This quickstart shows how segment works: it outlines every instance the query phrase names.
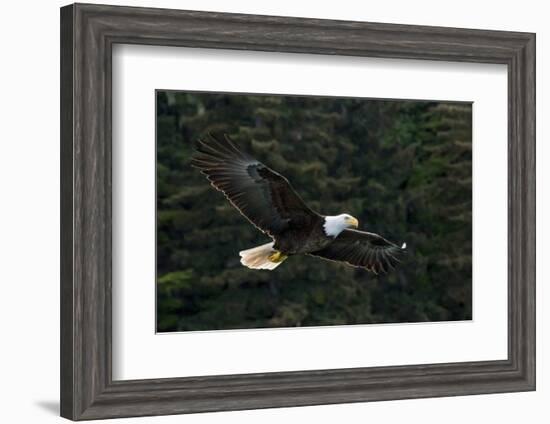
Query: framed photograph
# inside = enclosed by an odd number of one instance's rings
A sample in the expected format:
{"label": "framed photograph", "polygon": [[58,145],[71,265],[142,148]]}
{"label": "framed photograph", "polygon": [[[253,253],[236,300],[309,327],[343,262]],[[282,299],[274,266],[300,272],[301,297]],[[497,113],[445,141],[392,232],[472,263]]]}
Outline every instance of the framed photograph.
{"label": "framed photograph", "polygon": [[78,420],[523,391],[535,390],[535,34],[526,33],[79,4],[61,8],[61,416]]}

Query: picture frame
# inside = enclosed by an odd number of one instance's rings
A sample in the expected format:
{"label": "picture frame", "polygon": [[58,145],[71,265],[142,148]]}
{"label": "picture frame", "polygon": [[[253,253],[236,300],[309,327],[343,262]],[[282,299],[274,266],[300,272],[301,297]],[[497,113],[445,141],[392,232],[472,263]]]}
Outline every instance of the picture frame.
{"label": "picture frame", "polygon": [[[75,420],[298,406],[535,390],[535,34],[528,33],[479,30],[173,10],[80,4],[61,7],[61,235],[61,416]],[[283,372],[213,376],[113,381],[112,376],[112,103],[112,47],[116,43],[371,57],[504,64],[508,70],[508,357],[504,360]]]}

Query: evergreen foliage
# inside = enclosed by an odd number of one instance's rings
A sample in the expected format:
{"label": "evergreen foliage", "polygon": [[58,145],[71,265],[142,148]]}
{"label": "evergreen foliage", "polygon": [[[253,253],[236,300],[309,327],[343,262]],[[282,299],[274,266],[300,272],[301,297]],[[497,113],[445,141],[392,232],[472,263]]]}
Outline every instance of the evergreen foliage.
{"label": "evergreen foliage", "polygon": [[[415,101],[390,101],[350,98],[192,93],[158,91],[157,97],[157,331],[173,331],[292,326],[308,326],[458,320],[471,320],[472,296],[472,172],[471,105],[466,103]],[[307,256],[292,257],[274,271],[250,270],[240,265],[238,251],[270,241],[230,205],[189,162],[196,140],[208,133],[219,135],[226,133],[243,149],[286,177],[311,208],[325,214],[349,213],[359,219],[361,229],[378,233],[397,243],[407,242],[408,252],[404,261],[395,271],[378,276],[363,270]]]}

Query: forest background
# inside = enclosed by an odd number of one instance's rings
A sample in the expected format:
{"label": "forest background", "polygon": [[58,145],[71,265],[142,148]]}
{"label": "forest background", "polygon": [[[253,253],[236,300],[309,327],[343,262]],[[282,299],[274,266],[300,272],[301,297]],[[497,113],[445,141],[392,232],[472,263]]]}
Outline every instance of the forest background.
{"label": "forest background", "polygon": [[[463,320],[472,319],[472,109],[470,103],[301,96],[247,95],[157,91],[157,332],[201,330]],[[217,135],[228,134],[238,146],[286,177],[311,208],[327,215],[346,212],[358,218],[361,229],[375,232],[396,243],[407,242],[407,255],[395,270],[383,275],[375,275],[364,270],[303,255],[290,258],[274,271],[250,270],[240,265],[238,251],[270,241],[268,237],[257,230],[189,163],[197,140],[209,134]]]}

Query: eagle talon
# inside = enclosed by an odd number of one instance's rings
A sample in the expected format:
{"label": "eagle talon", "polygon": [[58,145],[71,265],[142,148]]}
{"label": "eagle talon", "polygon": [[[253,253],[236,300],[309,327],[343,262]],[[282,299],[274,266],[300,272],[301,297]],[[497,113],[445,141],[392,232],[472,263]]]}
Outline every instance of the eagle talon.
{"label": "eagle talon", "polygon": [[276,263],[281,262],[287,258],[287,255],[285,255],[278,251],[276,251],[268,256],[268,259],[272,262]]}

